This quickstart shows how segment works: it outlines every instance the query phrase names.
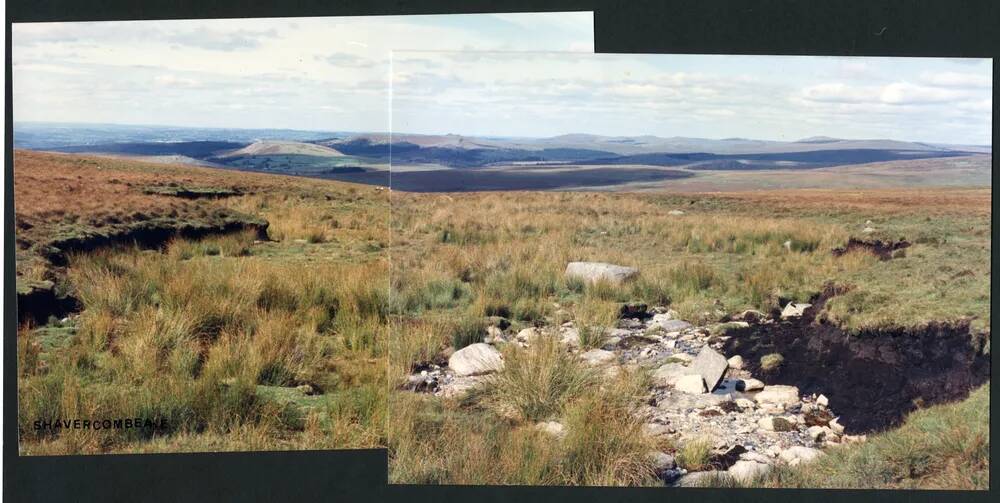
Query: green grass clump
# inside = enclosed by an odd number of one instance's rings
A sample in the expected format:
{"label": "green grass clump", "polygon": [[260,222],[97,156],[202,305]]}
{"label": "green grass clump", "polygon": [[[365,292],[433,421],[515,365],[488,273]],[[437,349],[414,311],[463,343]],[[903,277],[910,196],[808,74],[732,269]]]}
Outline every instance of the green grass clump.
{"label": "green grass clump", "polygon": [[772,353],[764,355],[760,358],[760,366],[762,370],[767,371],[771,371],[776,369],[781,366],[784,361],[784,357],[778,353]]}
{"label": "green grass clump", "polygon": [[579,397],[593,385],[597,376],[572,355],[566,352],[555,338],[543,335],[535,339],[528,349],[512,346],[504,353],[505,359],[504,369],[489,378],[484,390],[486,402],[500,414],[523,421],[538,421],[552,419],[560,414],[567,403]]}
{"label": "green grass clump", "polygon": [[713,446],[711,440],[704,438],[699,438],[687,442],[681,446],[676,455],[676,461],[678,465],[690,471],[699,471],[707,469],[712,452]]}

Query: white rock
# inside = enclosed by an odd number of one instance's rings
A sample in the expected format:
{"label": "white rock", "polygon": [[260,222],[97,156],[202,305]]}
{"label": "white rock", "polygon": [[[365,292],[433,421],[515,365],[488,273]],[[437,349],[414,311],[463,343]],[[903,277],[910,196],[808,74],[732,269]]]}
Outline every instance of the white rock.
{"label": "white rock", "polygon": [[580,356],[588,365],[597,366],[608,364],[616,360],[618,356],[613,352],[600,349],[593,349],[580,354]]}
{"label": "white rock", "polygon": [[652,375],[652,380],[655,385],[662,386],[674,386],[677,380],[688,373],[686,369],[681,363],[668,363],[661,366],[654,371]]}
{"label": "white rock", "polygon": [[831,429],[833,431],[838,434],[843,434],[846,428],[838,422],[839,418],[840,417],[836,417],[827,424]]}
{"label": "white rock", "polygon": [[816,404],[823,406],[827,406],[829,405],[829,401],[827,397],[826,396],[821,394],[816,400]]}
{"label": "white rock", "polygon": [[737,382],[736,389],[740,391],[756,391],[764,389],[765,385],[762,381],[753,378],[749,378]]}
{"label": "white rock", "polygon": [[728,469],[727,473],[737,481],[745,484],[760,476],[765,475],[770,469],[770,465],[748,460],[739,460]]}
{"label": "white rock", "polygon": [[570,327],[560,327],[560,342],[570,347],[578,347],[580,342],[579,332],[578,329]]}
{"label": "white rock", "polygon": [[674,386],[679,391],[694,394],[706,393],[705,381],[701,375],[693,374],[687,374],[677,379]]}
{"label": "white rock", "polygon": [[742,409],[751,409],[755,408],[755,404],[752,400],[744,398],[737,398],[735,401],[736,405]]}
{"label": "white rock", "polygon": [[803,463],[808,463],[825,454],[818,449],[802,446],[792,446],[782,451],[779,457],[788,464],[794,466]]}
{"label": "white rock", "polygon": [[685,214],[685,212],[681,210],[677,210],[676,209],[668,211],[668,214],[674,216],[680,216]]}
{"label": "white rock", "polygon": [[811,439],[815,442],[820,442],[825,436],[828,428],[820,426],[811,426],[807,429],[807,433]]}
{"label": "white rock", "polygon": [[515,337],[515,340],[522,343],[528,344],[532,343],[535,339],[543,334],[543,332],[540,328],[534,327],[530,327],[520,330]]}
{"label": "white rock", "polygon": [[676,465],[674,456],[660,451],[651,451],[649,455],[653,462],[655,470],[660,471],[672,469]]}
{"label": "white rock", "polygon": [[599,262],[570,262],[565,271],[565,276],[570,277],[576,277],[588,282],[593,282],[601,280],[605,280],[615,283],[620,283],[638,276],[639,271],[635,268]]}
{"label": "white rock", "polygon": [[454,371],[456,375],[463,376],[473,375],[487,373],[502,370],[504,365],[501,353],[493,347],[484,343],[476,343],[456,351],[449,359],[449,367]]}
{"label": "white rock", "polygon": [[761,403],[777,404],[785,406],[790,406],[799,403],[799,391],[797,387],[785,385],[771,385],[764,387],[763,391],[758,392],[754,398],[756,402]]}
{"label": "white rock", "polygon": [[867,226],[861,231],[866,234],[870,234],[875,232],[875,229],[869,226]]}
{"label": "white rock", "polygon": [[781,316],[782,319],[786,319],[798,317],[801,317],[807,308],[811,307],[811,304],[799,303],[788,303],[782,311]]}
{"label": "white rock", "polygon": [[736,355],[731,357],[727,360],[729,368],[738,370],[743,368],[744,362],[742,356]]}

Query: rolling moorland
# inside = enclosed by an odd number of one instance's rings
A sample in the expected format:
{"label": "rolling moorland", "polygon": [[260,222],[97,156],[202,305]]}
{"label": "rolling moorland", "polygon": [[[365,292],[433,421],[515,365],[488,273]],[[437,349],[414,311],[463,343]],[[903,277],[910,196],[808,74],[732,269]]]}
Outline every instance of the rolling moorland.
{"label": "rolling moorland", "polygon": [[[688,140],[673,153],[704,152],[704,142],[731,146],[685,165],[611,163],[605,151],[623,157],[668,153],[667,140],[565,138],[538,150],[591,147],[601,156],[565,160],[509,159],[478,165],[414,157],[402,164],[393,143],[393,190],[315,178],[388,179],[385,136],[278,132],[208,132],[94,132],[85,146],[76,127],[59,144],[19,146],[67,153],[15,151],[20,452],[28,454],[389,447],[392,482],[625,485],[721,485],[797,487],[987,488],[988,476],[991,154],[981,147],[877,145],[906,157],[829,161],[777,159],[767,155],[876,149],[824,138],[766,146],[747,140]],[[30,426],[38,418],[131,416],[167,419],[168,429],[113,431],[37,431]],[[565,273],[571,261],[606,262],[636,268],[634,278],[588,281]],[[695,393],[678,380],[713,360],[709,349],[725,358],[720,380]],[[453,155],[465,137],[413,137],[393,139]],[[395,183],[407,172],[437,174],[406,192]],[[438,194],[458,175],[483,192]],[[634,177],[635,169],[683,173],[672,178]],[[602,190],[586,192],[511,191],[510,187]],[[514,184],[489,185],[504,170],[515,172]],[[794,399],[763,398],[795,386]]]}
{"label": "rolling moorland", "polygon": [[390,184],[390,161],[393,189],[416,192],[443,192],[509,190],[660,190],[683,191],[748,190],[759,188],[889,187],[898,186],[989,186],[991,173],[991,148],[987,146],[933,144],[890,140],[847,140],[817,136],[794,141],[767,141],[736,138],[717,140],[678,137],[662,138],[652,136],[616,137],[576,134],[545,138],[485,138],[456,135],[430,135],[272,130],[247,130],[27,123],[16,126],[15,148],[119,156],[157,162],[190,164],[271,173],[306,176],[385,186]]}
{"label": "rolling moorland", "polygon": [[[385,190],[330,181],[247,173],[240,176],[218,169],[20,150],[15,152],[15,201],[17,282],[19,311],[18,372],[19,451],[23,454],[60,454],[354,448],[384,446],[385,400],[383,342],[388,293],[386,252],[388,208]],[[35,429],[35,420],[144,418],[164,427],[117,430]]]}
{"label": "rolling moorland", "polygon": [[[393,329],[390,335],[390,479],[398,483],[627,485],[694,485],[869,488],[988,488],[989,451],[990,203],[990,189],[888,190],[789,190],[716,194],[557,193],[392,194]],[[618,282],[602,276],[591,282],[566,272],[574,261],[606,262],[634,268],[635,277]],[[696,377],[693,390],[682,378]]]}

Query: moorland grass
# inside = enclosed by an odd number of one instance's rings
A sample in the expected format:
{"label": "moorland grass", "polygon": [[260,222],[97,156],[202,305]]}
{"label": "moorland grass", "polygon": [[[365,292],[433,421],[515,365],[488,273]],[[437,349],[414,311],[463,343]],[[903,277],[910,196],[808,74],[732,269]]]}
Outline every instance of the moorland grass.
{"label": "moorland grass", "polygon": [[[572,320],[580,332],[584,348],[600,346],[604,327],[612,326],[620,302],[639,302],[670,307],[682,318],[698,324],[714,323],[748,308],[770,313],[788,301],[807,302],[831,283],[845,287],[847,293],[833,297],[819,316],[854,334],[888,329],[918,330],[929,322],[958,323],[971,320],[973,335],[989,331],[989,210],[980,191],[943,191],[858,194],[853,193],[700,195],[577,193],[498,193],[435,195],[392,194],[392,284],[394,317],[389,350],[391,382],[401,383],[415,363],[431,361],[441,350],[483,340],[485,316],[505,316],[517,329],[537,324],[555,325]],[[451,401],[394,391],[390,397],[390,478],[395,482],[422,483],[641,485],[653,481],[646,454],[657,444],[645,436],[628,413],[630,393],[580,381],[587,391],[562,394],[554,383],[575,382],[556,370],[560,358],[513,354],[514,365],[490,378],[503,385],[481,387],[464,400]],[[640,278],[623,284],[589,283],[562,276],[567,262],[591,260],[638,267]],[[962,423],[979,419],[955,415],[951,439],[965,438],[944,457],[951,466],[979,466],[975,424],[962,431]],[[887,262],[859,249],[837,257],[830,252],[851,238],[910,241],[911,247]],[[682,465],[704,467],[710,448],[688,441],[677,454]],[[532,421],[557,420],[568,429],[562,440],[534,428]],[[855,487],[891,487],[898,483],[870,478],[833,484]],[[896,473],[916,468],[899,456],[883,460]],[[860,454],[843,455],[840,463],[868,470]],[[931,432],[926,428],[912,431],[912,445]],[[455,338],[454,325],[478,327]],[[847,453],[873,448],[852,445],[837,450]],[[804,478],[789,485],[808,486],[819,479]],[[877,230],[872,234],[861,233],[869,219]],[[668,213],[682,207],[682,216]]]}

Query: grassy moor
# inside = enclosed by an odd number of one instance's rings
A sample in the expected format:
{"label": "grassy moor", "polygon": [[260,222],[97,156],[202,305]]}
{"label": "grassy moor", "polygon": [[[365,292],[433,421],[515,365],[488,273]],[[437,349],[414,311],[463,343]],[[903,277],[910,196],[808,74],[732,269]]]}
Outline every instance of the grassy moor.
{"label": "grassy moor", "polygon": [[[378,188],[326,181],[100,157],[16,151],[15,184],[19,315],[18,366],[20,453],[53,454],[360,448],[384,445],[385,416],[383,338],[388,304],[387,195]],[[158,427],[108,430],[36,428],[35,421],[64,418],[140,418],[153,420]]]}

